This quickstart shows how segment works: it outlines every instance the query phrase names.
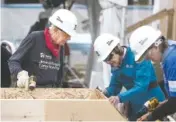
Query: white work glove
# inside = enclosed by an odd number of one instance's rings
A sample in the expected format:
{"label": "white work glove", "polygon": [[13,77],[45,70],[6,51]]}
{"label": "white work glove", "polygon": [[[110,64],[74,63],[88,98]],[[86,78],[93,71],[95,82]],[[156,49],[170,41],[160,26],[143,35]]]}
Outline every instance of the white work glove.
{"label": "white work glove", "polygon": [[28,72],[24,70],[20,71],[17,75],[17,80],[18,78],[17,82],[17,86],[20,88],[24,88],[26,84],[27,82],[28,84],[29,75],[28,77]]}

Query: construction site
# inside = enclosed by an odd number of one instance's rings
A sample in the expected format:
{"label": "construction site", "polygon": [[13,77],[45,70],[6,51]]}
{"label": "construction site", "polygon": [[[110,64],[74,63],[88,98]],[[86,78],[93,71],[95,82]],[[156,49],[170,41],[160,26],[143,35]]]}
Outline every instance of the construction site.
{"label": "construction site", "polygon": [[[1,0],[1,33],[0,37],[1,41],[1,87],[0,92],[1,96],[1,114],[0,121],[80,121],[159,121],[176,121],[176,52],[176,0]],[[148,44],[144,45],[147,40]],[[163,45],[167,43],[165,47]]]}

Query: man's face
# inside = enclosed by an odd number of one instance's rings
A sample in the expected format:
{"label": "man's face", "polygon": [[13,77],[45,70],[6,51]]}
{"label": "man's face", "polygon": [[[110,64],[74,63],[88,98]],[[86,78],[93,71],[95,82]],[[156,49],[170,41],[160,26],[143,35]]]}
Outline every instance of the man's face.
{"label": "man's face", "polygon": [[106,63],[111,65],[113,67],[120,67],[122,63],[123,57],[118,54],[116,54],[112,52],[108,57],[110,59],[106,60],[105,58],[105,61]]}
{"label": "man's face", "polygon": [[61,30],[56,27],[51,27],[51,36],[54,44],[59,45],[64,45],[68,39],[69,40],[70,40],[70,36],[68,34]]}
{"label": "man's face", "polygon": [[159,47],[152,46],[148,51],[147,54],[147,58],[153,61],[154,62],[161,62],[162,58],[162,55],[159,49]]}

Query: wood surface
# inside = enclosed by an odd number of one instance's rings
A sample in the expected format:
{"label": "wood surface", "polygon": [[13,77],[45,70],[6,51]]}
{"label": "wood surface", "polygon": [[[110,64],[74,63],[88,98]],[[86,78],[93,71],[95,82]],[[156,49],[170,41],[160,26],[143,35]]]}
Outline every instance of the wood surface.
{"label": "wood surface", "polygon": [[31,91],[30,90],[26,91],[25,89],[15,88],[1,88],[1,99],[105,99],[105,97],[102,93],[95,89],[84,89],[80,88],[76,89],[72,88],[65,89],[55,88],[36,88],[35,90]]}

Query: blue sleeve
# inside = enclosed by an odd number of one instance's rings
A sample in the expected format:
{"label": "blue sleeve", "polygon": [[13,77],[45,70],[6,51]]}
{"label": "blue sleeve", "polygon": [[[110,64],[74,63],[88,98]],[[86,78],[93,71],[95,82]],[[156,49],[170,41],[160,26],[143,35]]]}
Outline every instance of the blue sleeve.
{"label": "blue sleeve", "polygon": [[126,102],[133,98],[134,97],[138,96],[139,95],[148,91],[148,87],[150,82],[151,77],[150,72],[151,74],[151,65],[152,65],[150,61],[145,60],[139,64],[136,64],[136,77],[134,83],[135,81],[134,86],[134,87],[125,92],[119,94],[120,101],[122,102]]}
{"label": "blue sleeve", "polygon": [[109,87],[106,88],[107,92],[106,96],[108,97],[113,96],[115,96],[120,93],[121,89],[122,89],[122,85],[118,80],[118,75],[119,75],[118,71],[113,71],[112,74],[110,83]]}
{"label": "blue sleeve", "polygon": [[167,89],[168,93],[169,91],[169,96],[174,97],[176,97],[176,47],[175,50],[171,53],[169,55],[167,59],[167,61],[166,59],[164,63],[163,61],[163,67],[165,78],[165,85]]}

